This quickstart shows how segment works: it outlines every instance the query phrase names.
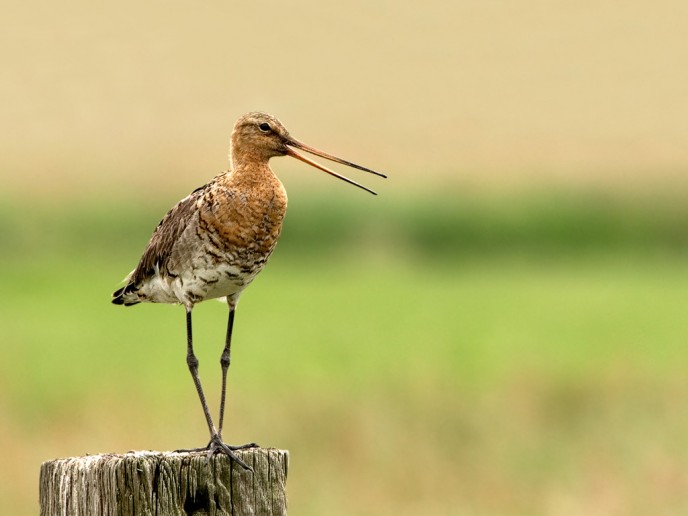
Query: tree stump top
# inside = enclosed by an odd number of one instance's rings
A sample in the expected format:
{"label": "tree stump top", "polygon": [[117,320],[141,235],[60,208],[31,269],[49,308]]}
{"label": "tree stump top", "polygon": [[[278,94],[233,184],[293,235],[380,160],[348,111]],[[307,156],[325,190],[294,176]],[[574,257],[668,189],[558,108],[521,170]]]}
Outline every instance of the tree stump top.
{"label": "tree stump top", "polygon": [[103,454],[52,460],[42,463],[40,474],[40,515],[62,515],[66,516],[89,515],[230,515],[234,516],[253,515],[286,515],[286,481],[289,455],[286,450],[254,448],[235,452],[243,460],[253,467],[254,472],[247,471],[224,455],[215,455],[208,461],[204,452],[186,453],[146,451],[134,451],[124,454]]}

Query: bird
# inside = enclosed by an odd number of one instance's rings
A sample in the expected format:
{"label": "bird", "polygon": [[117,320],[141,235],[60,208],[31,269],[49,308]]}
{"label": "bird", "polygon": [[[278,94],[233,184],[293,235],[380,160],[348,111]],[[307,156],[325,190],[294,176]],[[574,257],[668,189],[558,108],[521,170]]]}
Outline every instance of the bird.
{"label": "bird", "polygon": [[[308,146],[293,137],[276,117],[262,112],[250,112],[240,117],[234,125],[230,139],[230,168],[214,177],[210,182],[194,190],[169,210],[156,227],[136,267],[124,280],[126,285],[112,293],[112,304],[129,306],[144,302],[183,305],[186,315],[186,362],[198,394],[210,435],[208,446],[177,451],[193,452],[206,451],[208,459],[215,454],[224,454],[248,471],[252,468],[233,452],[240,449],[258,447],[256,443],[235,446],[224,443],[222,436],[228,371],[231,361],[231,339],[238,299],[244,290],[264,267],[274,250],[280,236],[287,207],[287,196],[284,186],[268,164],[272,157],[290,156],[375,195],[374,191],[320,164],[298,151],[304,152],[385,178],[383,174]],[[192,311],[195,305],[205,300],[226,298],[228,309],[227,330],[220,360],[222,380],[218,426],[214,425],[199,375],[199,362],[194,352],[192,330]]]}

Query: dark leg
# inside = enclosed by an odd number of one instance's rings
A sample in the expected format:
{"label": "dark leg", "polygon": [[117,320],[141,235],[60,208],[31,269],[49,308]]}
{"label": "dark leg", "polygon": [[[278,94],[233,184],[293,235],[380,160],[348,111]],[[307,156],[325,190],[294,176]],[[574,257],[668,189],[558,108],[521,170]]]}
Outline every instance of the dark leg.
{"label": "dark leg", "polygon": [[[222,370],[222,386],[220,407],[219,426],[218,435],[222,437],[223,422],[224,418],[226,394],[227,378],[227,374],[231,361],[231,339],[235,314],[235,307],[234,303],[228,301],[229,306],[229,310],[227,330],[225,344],[221,357],[220,362]],[[232,447],[232,449],[241,449],[257,447],[258,443],[251,443],[240,446]]]}
{"label": "dark leg", "polygon": [[220,452],[224,453],[239,464],[245,469],[252,471],[252,468],[233,453],[233,450],[239,449],[244,447],[234,447],[224,444],[221,438],[214,426],[207,404],[198,373],[198,360],[193,352],[192,333],[191,310],[187,309],[186,314],[187,338],[187,363],[199,396],[210,433],[210,441],[207,447],[203,448],[186,450],[176,450],[180,452],[197,451],[201,451],[208,450],[208,459],[215,453]]}
{"label": "dark leg", "polygon": [[220,360],[222,371],[222,386],[220,406],[219,425],[218,434],[222,436],[223,423],[224,417],[226,393],[227,373],[231,360],[231,339],[235,313],[235,307],[230,304],[226,337],[225,344]]}
{"label": "dark leg", "polygon": [[198,360],[195,355],[193,350],[192,333],[192,325],[191,310],[186,310],[187,342],[187,355],[186,359],[188,367],[193,379],[198,395],[200,399],[211,437],[212,438],[217,432],[214,427],[205,396],[203,391],[198,373]]}

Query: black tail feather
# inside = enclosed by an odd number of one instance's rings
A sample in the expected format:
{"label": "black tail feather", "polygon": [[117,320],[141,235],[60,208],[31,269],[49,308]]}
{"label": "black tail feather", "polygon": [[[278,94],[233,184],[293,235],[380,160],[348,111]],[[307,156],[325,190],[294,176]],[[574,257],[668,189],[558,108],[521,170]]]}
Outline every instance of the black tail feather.
{"label": "black tail feather", "polygon": [[112,295],[112,303],[116,305],[132,306],[139,303],[139,301],[125,301],[124,296],[127,292],[127,290],[130,285],[121,288],[115,291]]}

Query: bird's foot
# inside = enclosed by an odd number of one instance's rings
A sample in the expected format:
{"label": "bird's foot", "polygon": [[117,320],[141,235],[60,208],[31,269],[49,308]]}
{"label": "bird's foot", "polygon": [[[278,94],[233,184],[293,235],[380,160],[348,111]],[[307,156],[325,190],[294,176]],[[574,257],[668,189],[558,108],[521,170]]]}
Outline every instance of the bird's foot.
{"label": "bird's foot", "polygon": [[242,445],[231,445],[224,443],[219,435],[215,434],[211,439],[207,446],[198,448],[176,450],[176,452],[182,453],[187,452],[199,452],[206,451],[208,461],[215,453],[223,453],[247,470],[252,472],[253,468],[247,464],[234,453],[233,451],[259,447],[258,443],[250,443]]}
{"label": "bird's foot", "polygon": [[208,460],[216,453],[223,453],[243,467],[246,470],[253,472],[253,468],[247,464],[234,453],[234,451],[239,450],[258,447],[258,443],[250,443],[236,446],[227,444],[223,442],[220,436],[216,435],[211,440],[208,446],[207,456]]}

